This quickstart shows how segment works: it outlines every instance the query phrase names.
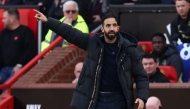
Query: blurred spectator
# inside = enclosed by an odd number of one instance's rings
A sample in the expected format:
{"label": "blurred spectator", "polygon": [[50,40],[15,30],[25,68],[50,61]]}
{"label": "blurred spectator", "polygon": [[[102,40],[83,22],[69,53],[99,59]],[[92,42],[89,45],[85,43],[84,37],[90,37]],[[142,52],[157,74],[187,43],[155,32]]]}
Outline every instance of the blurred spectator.
{"label": "blurred spectator", "polygon": [[[7,5],[27,5],[34,6],[38,6],[40,13],[41,11],[44,15],[48,16],[47,15],[50,10],[51,5],[53,4],[54,0],[8,0],[6,4]],[[48,30],[44,24],[42,22],[42,36],[44,36],[40,39],[44,40],[44,37]]]}
{"label": "blurred spectator", "polygon": [[171,39],[174,45],[177,45],[177,41],[179,37],[183,43],[189,43],[190,41],[190,14],[189,10],[190,8],[190,4],[189,0],[175,0],[175,4],[178,15],[172,22],[171,25]]}
{"label": "blurred spectator", "polygon": [[170,82],[168,78],[162,73],[161,73],[159,68],[158,67],[158,63],[157,65],[156,58],[151,54],[145,54],[143,55],[142,56],[142,62],[143,66],[147,73],[149,77],[149,82],[153,83],[157,83]]}
{"label": "blurred spectator", "polygon": [[34,57],[36,53],[35,46],[34,37],[32,32],[29,28],[25,26],[20,24],[19,19],[19,13],[17,9],[15,8],[5,8],[3,14],[3,21],[5,28],[6,29],[3,29],[0,35],[0,84],[2,84],[10,78],[13,74],[17,72],[28,62]]}
{"label": "blurred spectator", "polygon": [[89,31],[92,31],[93,30],[100,25],[101,25],[101,20],[102,8],[102,4],[103,0],[75,0],[79,5],[80,9],[79,13],[83,16],[85,20],[89,27]]}
{"label": "blurred spectator", "polygon": [[81,71],[83,66],[83,62],[80,62],[76,64],[75,67],[74,72],[75,78],[72,82],[73,84],[77,84]]}
{"label": "blurred spectator", "polygon": [[75,0],[73,1],[77,2],[79,8],[79,12],[78,12],[84,19],[86,22],[86,15],[87,17],[86,13],[87,15],[87,10],[88,4],[90,0]]}
{"label": "blurred spectator", "polygon": [[149,97],[146,103],[146,109],[161,109],[162,107],[161,101],[159,100],[160,99],[154,96],[150,96],[152,97]]}
{"label": "blurred spectator", "polygon": [[[82,16],[79,15],[78,12],[79,9],[77,3],[74,1],[66,1],[63,5],[63,11],[64,17],[60,19],[60,21],[67,24],[72,26],[72,27],[82,31],[84,33],[88,33],[89,31],[88,32],[88,27],[86,23],[82,17]],[[50,30],[49,30],[45,37],[45,39],[41,44],[41,51],[42,51],[50,45],[50,43],[52,43],[58,36],[58,35]],[[59,44],[58,45],[58,46],[63,47],[67,46],[70,44],[65,40],[63,41]]]}
{"label": "blurred spectator", "polygon": [[[47,12],[48,13],[50,8],[53,3],[54,0],[22,0],[25,1],[24,4],[25,5],[31,5],[36,6],[36,4],[39,8],[39,11],[43,13],[43,14],[47,16]],[[40,39],[44,40],[45,39],[44,35],[45,36],[48,30],[48,28],[44,25],[46,24],[42,23],[42,38]]]}
{"label": "blurred spectator", "polygon": [[165,36],[161,33],[155,33],[152,37],[153,50],[152,54],[155,56],[156,56],[157,61],[159,65],[164,65],[173,66],[176,70],[178,78],[179,78],[183,71],[183,64],[181,59],[178,53],[178,51],[176,47],[172,45],[168,45],[166,44],[166,40]]}
{"label": "blurred spectator", "polygon": [[63,3],[67,0],[54,0],[54,2],[51,6],[48,13],[48,17],[51,17],[57,19],[61,19],[63,16],[63,7],[62,9],[63,5]]}

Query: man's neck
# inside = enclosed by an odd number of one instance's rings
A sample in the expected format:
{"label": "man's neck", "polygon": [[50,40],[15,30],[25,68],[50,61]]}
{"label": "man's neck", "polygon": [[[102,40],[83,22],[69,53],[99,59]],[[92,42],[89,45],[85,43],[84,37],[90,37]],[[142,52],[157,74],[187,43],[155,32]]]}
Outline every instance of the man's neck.
{"label": "man's neck", "polygon": [[105,37],[104,38],[106,43],[113,43],[117,41],[117,37],[113,38],[115,39],[110,40]]}
{"label": "man's neck", "polygon": [[164,49],[159,52],[156,52],[155,50],[156,57],[162,57],[163,55],[163,53],[164,55],[167,49],[167,45],[165,48],[162,48]]}
{"label": "man's neck", "polygon": [[153,76],[156,72],[157,70],[156,71],[150,74],[148,74],[149,77]]}
{"label": "man's neck", "polygon": [[11,27],[7,28],[10,30],[14,30],[17,29],[20,25],[20,23],[16,22],[12,24]]}
{"label": "man's neck", "polygon": [[182,19],[186,19],[187,18],[187,14],[186,16],[181,16]]}
{"label": "man's neck", "polygon": [[181,18],[183,19],[187,19],[189,12],[185,15],[182,15]]}

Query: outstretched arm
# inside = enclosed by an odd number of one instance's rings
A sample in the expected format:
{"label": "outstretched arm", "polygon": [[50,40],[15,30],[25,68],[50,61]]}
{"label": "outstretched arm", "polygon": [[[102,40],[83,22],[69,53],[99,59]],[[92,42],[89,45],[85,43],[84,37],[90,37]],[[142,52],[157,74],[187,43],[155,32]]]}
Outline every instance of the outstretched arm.
{"label": "outstretched arm", "polygon": [[89,34],[82,33],[80,30],[76,29],[69,25],[62,23],[61,22],[57,20],[52,18],[48,18],[48,19],[40,12],[36,10],[34,10],[37,14],[36,13],[35,18],[39,21],[43,21],[41,22],[46,23],[46,26],[58,35],[59,35],[64,38],[64,39],[70,43],[74,44],[79,47],[85,50],[87,49],[90,36],[89,35]]}

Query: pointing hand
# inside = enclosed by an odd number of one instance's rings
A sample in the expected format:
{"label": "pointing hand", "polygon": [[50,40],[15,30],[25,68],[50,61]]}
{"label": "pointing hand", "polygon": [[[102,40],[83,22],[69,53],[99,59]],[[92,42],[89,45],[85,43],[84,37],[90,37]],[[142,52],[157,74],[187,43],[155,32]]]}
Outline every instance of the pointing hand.
{"label": "pointing hand", "polygon": [[37,14],[36,13],[35,18],[39,21],[43,21],[41,22],[46,23],[47,22],[47,18],[44,16],[46,15],[44,15],[40,12],[38,10],[34,9],[34,10]]}

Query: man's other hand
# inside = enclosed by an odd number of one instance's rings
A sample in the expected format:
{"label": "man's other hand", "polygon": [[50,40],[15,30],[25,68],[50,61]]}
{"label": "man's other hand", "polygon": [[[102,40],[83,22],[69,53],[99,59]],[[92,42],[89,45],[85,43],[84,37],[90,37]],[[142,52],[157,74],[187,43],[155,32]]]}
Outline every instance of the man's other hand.
{"label": "man's other hand", "polygon": [[138,98],[137,98],[135,102],[136,103],[138,103],[139,104],[137,109],[144,109],[144,104],[143,100],[142,100]]}

